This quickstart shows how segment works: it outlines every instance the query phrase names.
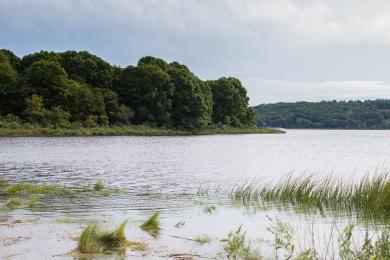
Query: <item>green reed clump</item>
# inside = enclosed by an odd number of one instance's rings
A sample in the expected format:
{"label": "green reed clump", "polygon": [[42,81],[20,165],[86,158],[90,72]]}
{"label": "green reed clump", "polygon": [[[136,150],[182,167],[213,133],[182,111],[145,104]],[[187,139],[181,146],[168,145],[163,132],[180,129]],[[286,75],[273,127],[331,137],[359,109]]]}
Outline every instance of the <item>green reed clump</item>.
{"label": "green reed clump", "polygon": [[216,209],[216,207],[212,205],[213,206],[206,206],[203,210],[204,213],[209,214],[213,214]]}
{"label": "green reed clump", "polygon": [[107,253],[116,251],[120,251],[126,248],[129,248],[137,250],[144,250],[146,245],[140,242],[127,241],[125,234],[125,229],[127,221],[125,221],[116,229],[112,231],[102,231],[98,229],[97,224],[91,224],[84,229],[79,239],[78,244],[77,251],[82,254],[88,254]]}
{"label": "green reed clump", "polygon": [[386,174],[377,174],[371,177],[367,176],[361,179],[357,182],[351,182],[347,183],[335,180],[331,177],[319,178],[312,176],[294,177],[290,175],[273,184],[259,185],[261,184],[251,184],[234,188],[231,193],[231,198],[246,205],[253,203],[267,202],[280,203],[284,205],[289,205],[296,206],[300,209],[305,209],[316,208],[322,210],[326,209],[339,211],[342,210],[356,213],[366,217],[390,217],[390,177]]}
{"label": "green reed clump", "polygon": [[95,190],[93,191],[99,191],[103,190],[105,186],[104,185],[103,181],[101,180],[97,181],[94,185],[93,189]]}
{"label": "green reed clump", "polygon": [[151,236],[156,237],[157,237],[161,229],[160,226],[159,218],[160,212],[158,211],[155,213],[147,220],[140,226],[141,229],[149,233]]}

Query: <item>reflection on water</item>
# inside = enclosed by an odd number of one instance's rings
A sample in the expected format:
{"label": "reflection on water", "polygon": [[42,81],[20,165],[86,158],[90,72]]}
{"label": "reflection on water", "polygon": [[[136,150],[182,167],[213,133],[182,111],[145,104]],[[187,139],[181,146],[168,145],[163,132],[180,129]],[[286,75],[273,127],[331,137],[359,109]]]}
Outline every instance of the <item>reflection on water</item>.
{"label": "reflection on water", "polygon": [[[108,196],[92,196],[88,193],[62,197],[48,195],[32,210],[18,210],[2,212],[0,216],[5,215],[11,219],[38,219],[33,223],[25,223],[20,225],[0,224],[0,233],[9,238],[21,236],[27,239],[11,243],[7,239],[0,240],[0,256],[19,255],[23,250],[38,258],[67,253],[76,246],[74,239],[79,234],[81,227],[92,220],[119,223],[125,219],[132,220],[127,231],[128,236],[143,239],[151,239],[136,227],[156,210],[161,210],[163,233],[158,241],[151,240],[156,247],[165,246],[187,252],[193,250],[209,257],[222,250],[219,242],[204,247],[172,237],[176,236],[192,238],[198,235],[207,234],[217,241],[241,225],[253,239],[260,237],[272,239],[266,230],[269,225],[266,215],[288,222],[297,230],[308,230],[312,227],[317,230],[316,235],[329,233],[330,226],[334,224],[334,218],[315,215],[295,214],[293,209],[279,211],[273,208],[256,212],[233,206],[224,194],[235,185],[253,180],[266,181],[281,177],[292,171],[296,174],[304,173],[325,174],[343,178],[352,176],[356,179],[371,170],[388,167],[389,159],[387,155],[390,148],[390,131],[324,131],[292,130],[284,135],[234,135],[179,137],[77,137],[55,138],[0,138],[0,177],[15,182],[54,183],[62,185],[92,187],[97,180],[102,180],[109,187],[123,190]],[[195,195],[201,186],[213,188],[222,187],[220,198],[200,198]],[[199,199],[217,207],[216,213],[209,215],[204,213]],[[57,223],[56,219],[69,216],[72,220],[83,219],[82,223]],[[33,242],[36,238],[46,241],[53,248],[44,250]],[[51,234],[45,239],[35,231],[39,228]],[[338,225],[347,224],[348,218],[339,218]],[[182,228],[174,228],[178,222],[186,222]],[[70,256],[62,255],[58,258],[67,258]],[[23,252],[19,258],[26,257]]]}

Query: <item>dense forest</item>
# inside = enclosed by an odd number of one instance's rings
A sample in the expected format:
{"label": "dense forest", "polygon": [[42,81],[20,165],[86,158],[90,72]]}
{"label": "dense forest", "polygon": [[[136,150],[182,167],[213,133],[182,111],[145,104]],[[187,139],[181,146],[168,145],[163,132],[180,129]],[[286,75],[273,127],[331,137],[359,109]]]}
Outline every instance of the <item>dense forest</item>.
{"label": "dense forest", "polygon": [[318,128],[341,129],[390,129],[390,100],[377,99],[379,100],[353,101],[333,101],[311,102],[282,103],[268,104],[264,104],[254,107],[258,126],[266,126],[288,128]]}
{"label": "dense forest", "polygon": [[168,63],[161,59],[149,56],[141,58],[137,65],[124,68],[112,65],[100,58],[86,51],[76,52],[77,51],[55,52],[42,51],[19,58],[11,51],[3,49],[0,52],[0,122],[21,122],[25,124],[54,127],[88,127],[118,125],[146,125],[154,127],[178,129],[202,129],[216,127],[255,127],[255,120],[253,111],[248,104],[249,99],[246,90],[238,79],[229,77],[206,81],[201,80],[184,65],[177,62]]}

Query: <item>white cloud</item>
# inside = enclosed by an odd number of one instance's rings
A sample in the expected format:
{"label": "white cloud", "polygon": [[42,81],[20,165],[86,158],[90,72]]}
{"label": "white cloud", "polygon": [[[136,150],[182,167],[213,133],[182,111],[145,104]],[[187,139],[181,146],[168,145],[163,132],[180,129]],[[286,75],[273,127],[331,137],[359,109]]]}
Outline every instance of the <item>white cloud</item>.
{"label": "white cloud", "polygon": [[385,82],[390,82],[390,24],[390,4],[387,0],[211,0],[23,0],[0,0],[0,48],[8,48],[21,55],[43,49],[53,50],[86,49],[118,65],[134,64],[143,55],[159,56],[168,60],[177,60],[188,65],[195,73],[205,79],[231,75],[242,79],[248,88],[253,104],[265,102],[332,99],[359,99],[383,97],[390,98],[389,87]]}

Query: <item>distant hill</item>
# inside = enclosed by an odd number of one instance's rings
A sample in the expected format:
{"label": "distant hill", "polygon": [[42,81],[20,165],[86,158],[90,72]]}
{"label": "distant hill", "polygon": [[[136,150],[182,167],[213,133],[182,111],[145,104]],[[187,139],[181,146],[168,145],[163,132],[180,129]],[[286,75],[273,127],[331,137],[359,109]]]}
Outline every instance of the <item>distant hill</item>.
{"label": "distant hill", "polygon": [[332,101],[310,102],[281,103],[267,104],[263,104],[253,107],[256,115],[257,126],[292,128],[305,128],[328,129],[390,129],[390,100],[379,99],[377,100],[355,101]]}

